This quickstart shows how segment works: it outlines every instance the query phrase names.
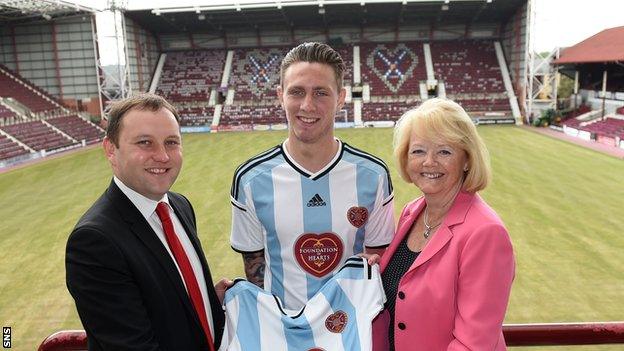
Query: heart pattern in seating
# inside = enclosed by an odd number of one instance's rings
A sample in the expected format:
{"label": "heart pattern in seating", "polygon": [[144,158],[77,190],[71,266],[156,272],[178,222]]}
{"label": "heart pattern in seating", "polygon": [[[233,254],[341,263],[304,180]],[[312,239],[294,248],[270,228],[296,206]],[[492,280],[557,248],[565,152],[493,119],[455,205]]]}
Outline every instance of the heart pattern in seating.
{"label": "heart pattern in seating", "polygon": [[386,86],[392,93],[397,93],[406,80],[412,77],[412,72],[418,64],[418,58],[413,51],[404,44],[399,44],[392,50],[388,49],[386,45],[380,44],[367,56],[367,65]]}
{"label": "heart pattern in seating", "polygon": [[242,77],[244,82],[248,85],[250,92],[257,97],[262,97],[267,94],[271,94],[275,89],[279,79],[279,67],[284,56],[283,51],[275,49],[263,50],[260,49],[248,51],[244,60],[237,61],[236,73],[238,77]]}

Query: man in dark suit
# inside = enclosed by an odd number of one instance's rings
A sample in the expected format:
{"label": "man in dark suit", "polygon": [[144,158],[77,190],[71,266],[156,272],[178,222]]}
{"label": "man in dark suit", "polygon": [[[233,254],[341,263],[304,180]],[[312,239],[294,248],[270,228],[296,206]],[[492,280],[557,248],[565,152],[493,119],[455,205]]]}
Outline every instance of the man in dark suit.
{"label": "man in dark suit", "polygon": [[81,218],[69,237],[66,252],[66,281],[87,334],[89,350],[168,350],[185,351],[217,349],[222,335],[224,320],[221,304],[224,290],[231,283],[223,278],[213,289],[211,275],[196,232],[195,216],[191,204],[184,196],[169,191],[177,177],[182,165],[182,149],[178,115],[174,107],[160,97],[150,94],[143,94],[115,103],[112,107],[103,146],[114,176],[107,190]]}

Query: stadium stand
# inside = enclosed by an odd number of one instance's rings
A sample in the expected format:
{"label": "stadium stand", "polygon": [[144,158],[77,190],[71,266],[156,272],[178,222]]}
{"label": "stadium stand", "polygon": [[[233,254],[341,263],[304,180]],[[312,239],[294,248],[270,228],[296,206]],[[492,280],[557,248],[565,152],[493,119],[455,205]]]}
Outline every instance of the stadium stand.
{"label": "stadium stand", "polygon": [[9,159],[29,153],[30,152],[6,136],[0,134],[0,160],[4,160]]}
{"label": "stadium stand", "polygon": [[[84,140],[88,144],[95,143],[103,138],[103,130],[76,115],[70,115],[67,109],[58,100],[17,73],[0,64],[0,95],[2,99],[0,105],[0,130],[36,151],[53,152],[78,145],[77,142]],[[3,134],[0,143],[0,160],[11,162],[15,160],[21,160],[20,156],[29,154],[30,150],[26,149]]]}
{"label": "stadium stand", "polygon": [[[396,120],[407,110],[420,102],[420,83],[427,81],[427,73],[422,42],[343,44],[338,49],[346,65],[344,84],[352,87],[354,66],[353,53],[354,44],[360,47],[361,84],[370,86],[370,100],[362,104],[362,121]],[[501,72],[495,53],[494,41],[490,40],[449,40],[431,42],[431,48],[435,77],[445,84],[447,96],[456,100],[471,112],[503,112],[508,114],[511,110],[505,90]],[[279,82],[279,64],[290,47],[276,47],[235,48],[228,86],[231,102],[224,105],[219,118],[219,127],[247,125],[286,123],[285,116],[275,97],[275,90]],[[226,54],[226,50],[204,50],[200,51],[186,51],[169,53],[157,91],[175,104],[180,109],[183,126],[198,126],[212,123],[213,108],[205,107],[211,90],[218,87]],[[352,106],[345,106],[345,112],[337,113],[337,120],[343,122],[346,112],[348,122],[354,122],[354,111]]]}
{"label": "stadium stand", "polygon": [[[496,31],[492,32],[485,26],[477,40],[470,31],[439,36],[421,31],[410,36],[401,33],[397,23],[396,33],[368,31],[359,24],[345,32],[327,33],[324,39],[295,31],[271,32],[264,38],[258,34],[256,42],[243,35],[240,39],[235,27],[223,31],[234,35],[215,38],[203,36],[204,23],[191,17],[187,19],[194,27],[192,36],[177,36],[178,29],[169,22],[165,23],[137,20],[153,18],[153,14],[137,12],[130,16],[140,30],[146,30],[146,39],[135,33],[133,43],[136,50],[130,64],[141,79],[148,79],[146,72],[158,72],[158,82],[155,92],[165,97],[179,109],[182,127],[212,126],[226,130],[228,126],[252,126],[260,124],[281,125],[287,122],[275,96],[279,75],[279,65],[286,52],[299,42],[311,40],[327,41],[340,53],[346,65],[344,84],[351,89],[351,100],[336,115],[336,121],[350,124],[396,120],[408,109],[420,103],[422,84],[432,77],[445,85],[444,92],[429,84],[429,96],[444,94],[462,104],[471,114],[484,115],[490,112],[510,114],[511,108],[496,55],[495,42],[509,46],[510,41]],[[62,85],[73,80],[66,79],[65,75],[80,76],[80,71],[60,70],[66,66],[65,57],[55,58],[57,73],[52,83],[32,73],[37,67],[25,62],[22,66],[7,59],[6,66],[0,64],[0,101],[0,126],[42,119],[67,135],[72,141],[92,143],[102,138],[102,130],[77,116],[62,105],[60,98],[73,106],[70,95],[79,95],[71,82],[65,91]],[[55,93],[54,97],[19,74],[23,74]],[[11,129],[20,130],[16,138],[24,138],[22,127],[40,125],[28,123]],[[166,57],[162,70],[155,64],[159,55],[165,53]],[[384,6],[365,16],[390,11],[389,7]],[[431,57],[426,57],[425,43],[431,47]],[[80,97],[83,101],[75,102],[77,107],[92,100]],[[58,134],[54,129],[48,128],[52,140]],[[433,72],[424,64],[430,60],[433,65]],[[359,82],[354,82],[355,71],[359,71]],[[221,86],[223,76],[229,77],[225,86]],[[57,146],[37,145],[46,150]],[[230,51],[234,54],[231,61],[226,60]],[[227,15],[237,16],[234,12]]]}
{"label": "stadium stand", "polygon": [[280,105],[275,102],[272,104],[246,104],[228,105],[224,107],[223,113],[220,124],[232,126],[245,125],[286,123],[286,117]]}
{"label": "stadium stand", "polygon": [[351,85],[353,82],[353,45],[342,45],[340,46],[334,47],[338,52],[343,60],[345,64],[346,69],[344,73],[343,84],[346,85]]}
{"label": "stadium stand", "polygon": [[206,106],[185,106],[177,108],[181,118],[180,123],[181,126],[197,126],[210,125],[213,119],[214,111],[214,107]]}
{"label": "stadium stand", "polygon": [[55,113],[61,113],[63,109],[62,105],[54,98],[41,89],[11,70],[0,64],[0,97],[10,97],[16,100],[34,113],[45,113],[47,116]]}
{"label": "stadium stand", "polygon": [[29,121],[31,122],[18,123],[20,124],[7,125],[0,127],[6,133],[11,135],[24,144],[37,151],[43,150],[47,151],[51,151],[71,146],[75,144],[75,142],[56,131],[42,121]]}
{"label": "stadium stand", "polygon": [[569,118],[562,122],[562,125],[566,125],[565,126],[577,129],[579,128],[582,122],[582,121],[579,120],[575,118]]}
{"label": "stadium stand", "polygon": [[285,116],[276,99],[276,88],[279,83],[279,68],[281,61],[289,48],[279,47],[259,48],[239,49],[235,50],[234,58],[229,87],[234,89],[234,104],[225,106],[220,120],[220,125],[228,125],[232,126],[250,124],[267,124],[286,123]]}
{"label": "stadium stand", "polygon": [[214,107],[208,106],[211,91],[219,88],[220,82],[224,67],[226,51],[215,49],[211,50],[177,51],[168,53],[156,92],[175,105],[179,112],[181,119],[180,126],[197,126],[208,125],[213,121]]}
{"label": "stadium stand", "polygon": [[563,125],[574,128],[578,128],[583,121],[575,118],[591,111],[590,107],[586,105],[580,105],[579,107],[569,112],[564,115],[564,119],[561,121],[561,125]]}
{"label": "stadium stand", "polygon": [[74,139],[80,141],[85,140],[86,144],[92,144],[98,142],[103,139],[105,133],[102,129],[94,125],[79,117],[78,115],[72,114],[72,115],[47,119],[46,121]]}
{"label": "stadium stand", "polygon": [[426,74],[425,61],[423,55],[422,43],[417,43],[407,43],[363,44],[360,46],[361,54],[361,70],[363,83],[369,83],[371,92],[371,97],[376,96],[393,96],[397,98],[400,96],[410,96],[419,94],[419,85],[420,81],[426,80]]}
{"label": "stadium stand", "polygon": [[225,60],[225,50],[203,50],[201,51],[190,51],[174,52],[168,53],[163,69],[158,88],[156,92],[166,98],[173,103],[196,102],[201,102],[206,103],[210,96],[211,89],[219,86],[221,76]]}
{"label": "stadium stand", "polygon": [[603,120],[599,120],[593,121],[578,129],[583,130],[593,133],[597,136],[604,136],[613,138],[617,137],[624,138],[624,120],[617,119],[613,118],[606,118]]}
{"label": "stadium stand", "polygon": [[242,49],[235,50],[234,59],[234,63],[230,80],[230,86],[235,89],[234,102],[244,101],[265,102],[269,99],[275,100],[275,89],[279,81],[279,66],[288,49],[284,48],[273,47],[271,48],[264,48]]}
{"label": "stadium stand", "polygon": [[449,41],[433,41],[430,45],[434,70],[436,78],[444,83],[447,96],[461,104],[468,111],[510,111],[511,109],[506,95],[500,67],[497,60],[493,40],[451,40]]}
{"label": "stadium stand", "polygon": [[5,120],[9,120],[14,117],[15,117],[15,114],[9,109],[1,104],[0,105],[0,120],[5,121]]}
{"label": "stadium stand", "polygon": [[362,115],[366,116],[365,121],[379,121],[398,120],[402,114],[411,108],[415,106],[415,103],[411,104],[404,102],[371,102],[363,104],[362,111]]}
{"label": "stadium stand", "polygon": [[419,89],[419,84],[427,78],[425,63],[422,46],[422,42],[408,42],[404,43],[396,43],[364,44],[360,45],[361,59],[361,68],[363,84],[369,83],[371,99],[362,105],[362,121],[371,121],[396,120],[407,110],[420,100]]}

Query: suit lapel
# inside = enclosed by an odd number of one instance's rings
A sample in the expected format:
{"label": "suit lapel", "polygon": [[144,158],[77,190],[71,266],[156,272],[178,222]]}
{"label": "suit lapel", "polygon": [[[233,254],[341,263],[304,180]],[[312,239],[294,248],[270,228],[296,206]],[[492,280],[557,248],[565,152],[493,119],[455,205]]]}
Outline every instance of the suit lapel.
{"label": "suit lapel", "polygon": [[199,258],[204,269],[206,265],[205,258],[197,235],[195,226],[192,221],[188,216],[189,215],[187,211],[183,211],[181,205],[177,200],[170,192],[168,195],[170,204],[181,223]]}
{"label": "suit lapel", "polygon": [[399,227],[398,227],[394,238],[390,245],[382,257],[380,263],[380,270],[383,272],[399,245],[404,239],[409,232],[420,213],[424,208],[425,203],[424,198],[420,198],[414,203],[408,206],[401,215],[399,222]]}
{"label": "suit lapel", "polygon": [[451,228],[456,225],[464,222],[468,210],[475,196],[474,194],[468,193],[463,191],[458,193],[451,208],[445,217],[443,222],[429,242],[418,256],[406,274],[424,264],[437,254],[442,248],[446,246],[453,236]]}
{"label": "suit lapel", "polygon": [[449,242],[452,237],[452,233],[448,226],[441,226],[425,247],[418,256],[408,271],[409,272],[415,269],[423,264],[429,260],[435,255]]}
{"label": "suit lapel", "polygon": [[174,263],[172,258],[160,240],[154,232],[152,228],[139,211],[115,184],[112,181],[107,193],[118,210],[122,218],[127,222],[131,232],[138,238],[155,257],[165,272],[175,290],[180,297],[187,310],[194,315],[196,314],[191,304],[190,300],[179,272]]}

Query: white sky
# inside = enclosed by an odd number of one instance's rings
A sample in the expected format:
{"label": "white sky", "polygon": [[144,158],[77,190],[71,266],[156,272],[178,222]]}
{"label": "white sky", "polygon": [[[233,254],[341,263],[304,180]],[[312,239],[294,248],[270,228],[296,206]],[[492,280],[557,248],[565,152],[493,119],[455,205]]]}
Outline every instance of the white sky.
{"label": "white sky", "polygon": [[[624,0],[533,0],[535,13],[533,33],[534,45],[535,50],[539,52],[552,50],[556,47],[564,47],[573,45],[604,29],[619,26],[624,26]],[[189,6],[205,4],[213,4],[222,1],[216,0],[178,0],[174,2],[170,0],[116,0],[118,4],[123,4],[130,9],[150,8],[178,6]],[[101,9],[107,6],[108,0],[70,0],[74,2]],[[259,0],[238,0],[242,3],[257,2]],[[492,0],[496,1],[507,1],[505,0]]]}
{"label": "white sky", "polygon": [[534,3],[535,19],[533,31],[534,47],[537,52],[549,51],[557,47],[571,46],[607,28],[624,26],[624,0],[536,0]]}

